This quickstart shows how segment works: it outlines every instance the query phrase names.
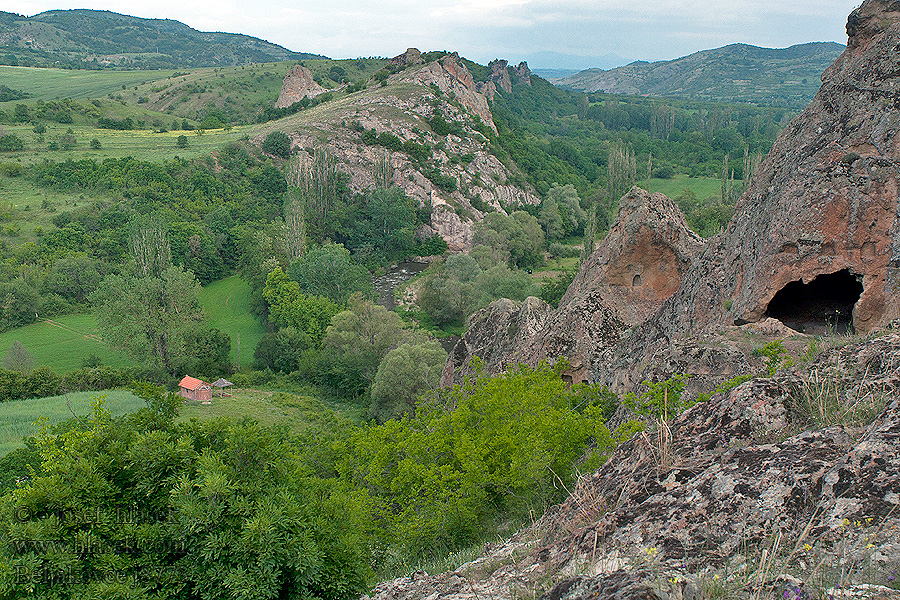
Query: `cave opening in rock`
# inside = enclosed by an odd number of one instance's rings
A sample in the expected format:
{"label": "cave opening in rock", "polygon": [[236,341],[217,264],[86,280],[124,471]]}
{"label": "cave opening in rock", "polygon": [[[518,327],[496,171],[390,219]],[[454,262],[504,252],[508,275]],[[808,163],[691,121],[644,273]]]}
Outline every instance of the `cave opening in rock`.
{"label": "cave opening in rock", "polygon": [[818,335],[833,333],[846,333],[852,328],[853,310],[863,291],[863,287],[859,279],[846,269],[834,273],[819,275],[808,284],[798,281],[790,282],[774,295],[768,306],[765,315],[779,320],[787,326],[801,332]]}

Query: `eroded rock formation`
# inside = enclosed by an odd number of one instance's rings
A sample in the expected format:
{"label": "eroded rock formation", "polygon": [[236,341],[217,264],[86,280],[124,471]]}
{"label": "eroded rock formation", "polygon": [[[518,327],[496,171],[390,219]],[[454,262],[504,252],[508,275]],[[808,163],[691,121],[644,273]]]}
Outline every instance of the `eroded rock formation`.
{"label": "eroded rock formation", "polygon": [[421,68],[400,74],[401,81],[409,81],[424,85],[434,85],[445,94],[453,94],[459,102],[473,113],[479,116],[482,122],[496,132],[492,114],[486,97],[477,90],[476,84],[471,74],[463,63],[459,59],[458,54],[454,52],[440,60],[428,63]]}
{"label": "eroded rock formation", "polygon": [[[742,196],[726,232],[713,241],[659,320],[673,333],[718,327],[727,323],[755,322],[771,315],[797,328],[817,333],[850,327],[864,333],[900,317],[900,232],[898,183],[900,179],[900,55],[896,50],[900,41],[900,14],[894,1],[869,0],[850,15],[848,48],[822,76],[823,84],[812,103],[783,131],[752,180],[750,189]],[[788,306],[772,306],[774,298],[785,289]],[[814,288],[803,287],[821,278]]]}
{"label": "eroded rock formation", "polygon": [[687,272],[693,260],[703,248],[704,241],[689,228],[681,211],[671,199],[660,193],[651,193],[634,186],[620,201],[618,217],[600,246],[584,263],[560,303],[562,309],[572,302],[595,291],[601,292],[618,318],[629,327],[645,322],[678,289],[683,275]]}
{"label": "eroded rock formation", "polygon": [[[703,246],[703,240],[689,229],[681,212],[672,200],[661,194],[651,194],[635,186],[621,201],[617,219],[598,249],[585,262],[555,312],[550,307],[528,337],[502,338],[508,311],[518,310],[513,302],[502,300],[504,319],[495,319],[499,302],[473,316],[467,332],[448,359],[441,384],[459,383],[472,370],[465,365],[476,355],[484,361],[485,373],[499,373],[507,365],[519,362],[533,366],[544,360],[553,362],[563,357],[572,365],[566,375],[574,382],[586,381],[591,361],[602,351],[616,346],[625,330],[646,320],[677,289],[683,275]],[[491,340],[497,340],[497,347],[490,346]]]}
{"label": "eroded rock formation", "polygon": [[[471,75],[456,55],[449,55],[438,61],[423,65],[421,53],[413,48],[391,60],[392,66],[403,70],[389,76],[386,87],[373,83],[366,89],[328,104],[332,111],[316,107],[290,117],[293,121],[286,128],[295,151],[291,173],[298,174],[310,163],[310,155],[323,146],[338,162],[337,168],[349,176],[348,185],[353,192],[360,192],[384,184],[385,175],[390,184],[398,186],[421,207],[431,208],[431,220],[416,233],[423,238],[437,233],[446,240],[451,251],[468,251],[472,246],[475,224],[484,214],[471,204],[475,198],[495,211],[504,211],[504,207],[541,202],[531,188],[510,183],[514,174],[492,153],[488,139],[477,130],[476,120],[494,127],[486,97],[477,92]],[[434,167],[443,176],[456,182],[456,190],[437,186],[429,179],[420,164],[406,153],[364,143],[359,133],[364,129],[390,133],[405,142],[410,141],[427,148]],[[299,67],[297,77],[287,79],[281,98],[300,98],[313,80],[309,71]],[[438,112],[446,119],[461,124],[462,133],[442,136],[432,132],[428,120]],[[376,183],[376,165],[380,165],[382,180]],[[417,84],[411,93],[409,83]],[[256,141],[260,144],[264,136],[260,135]],[[449,102],[454,96],[460,103]]]}
{"label": "eroded rock formation", "polygon": [[301,65],[296,65],[286,74],[281,91],[275,105],[278,109],[288,107],[304,98],[312,98],[326,92],[327,90],[314,81],[311,71],[307,68]]}

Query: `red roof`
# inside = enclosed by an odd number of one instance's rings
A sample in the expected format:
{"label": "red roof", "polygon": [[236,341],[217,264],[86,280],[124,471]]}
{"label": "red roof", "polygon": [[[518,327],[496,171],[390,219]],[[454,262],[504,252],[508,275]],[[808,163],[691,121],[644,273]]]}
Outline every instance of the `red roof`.
{"label": "red roof", "polygon": [[180,387],[186,389],[191,390],[195,390],[199,388],[205,384],[202,380],[188,376],[185,376],[180,382]]}

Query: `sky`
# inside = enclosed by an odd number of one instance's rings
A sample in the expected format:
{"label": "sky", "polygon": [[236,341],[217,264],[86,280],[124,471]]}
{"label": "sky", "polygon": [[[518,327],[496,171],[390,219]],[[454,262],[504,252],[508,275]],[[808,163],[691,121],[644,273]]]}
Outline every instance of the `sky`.
{"label": "sky", "polygon": [[[665,60],[736,42],[775,48],[815,41],[846,43],[845,26],[848,14],[860,3],[856,0],[558,0],[257,0],[251,3],[234,0],[120,0],[5,0],[2,10],[30,16],[47,10],[81,8],[105,10],[146,18],[170,18],[199,30],[249,34],[300,52],[312,52],[339,59],[366,56],[395,56],[408,48],[457,51],[463,56],[483,64],[498,57],[514,63],[524,60],[555,62],[546,53],[595,57],[613,54],[631,60]],[[532,68],[563,66],[529,63]],[[579,68],[600,65],[583,64]]]}

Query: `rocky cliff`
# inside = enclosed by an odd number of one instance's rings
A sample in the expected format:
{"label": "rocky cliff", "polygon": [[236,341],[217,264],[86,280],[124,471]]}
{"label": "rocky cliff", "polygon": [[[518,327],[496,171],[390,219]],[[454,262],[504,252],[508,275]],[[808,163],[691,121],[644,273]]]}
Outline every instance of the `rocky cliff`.
{"label": "rocky cliff", "polygon": [[684,363],[684,344],[694,349],[713,339],[721,339],[732,326],[775,319],[794,330],[812,334],[871,331],[900,316],[900,218],[898,158],[900,154],[900,104],[900,58],[895,50],[900,40],[900,14],[891,1],[867,0],[848,20],[849,47],[822,76],[823,84],[812,103],[783,131],[751,181],[750,189],[739,199],[734,216],[725,231],[712,238],[684,276],[678,289],[653,317],[641,325],[613,351],[601,351],[594,357],[590,378],[623,389],[642,381],[651,365]]}
{"label": "rocky cliff", "polygon": [[[653,434],[640,434],[619,447],[600,470],[583,477],[567,500],[505,543],[488,547],[483,556],[449,573],[430,576],[423,573],[379,585],[371,595],[374,600],[466,599],[540,597],[548,600],[602,598],[658,600],[686,598],[899,598],[895,583],[900,552],[897,531],[900,524],[900,343],[900,333],[892,331],[883,336],[825,352],[810,364],[771,378],[756,378],[693,407]],[[838,410],[857,406],[859,420],[839,418]],[[822,407],[840,397],[847,401],[821,412]]]}
{"label": "rocky cliff", "polygon": [[827,328],[869,331],[900,316],[900,304],[895,300],[900,289],[900,230],[898,193],[900,148],[900,57],[895,49],[900,41],[900,17],[890,1],[867,1],[850,16],[848,48],[822,76],[823,85],[808,108],[785,129],[751,181],[750,189],[740,198],[735,215],[723,235],[716,237],[658,320],[674,333],[713,328],[729,323],[753,322],[772,315],[797,329],[820,333]]}
{"label": "rocky cliff", "polygon": [[[498,211],[524,204],[536,204],[540,201],[532,189],[510,184],[515,166],[503,164],[491,151],[489,140],[482,132],[496,132],[487,98],[477,91],[474,79],[456,53],[425,64],[418,50],[410,49],[390,61],[383,85],[375,78],[361,91],[339,97],[276,122],[256,138],[259,143],[270,130],[279,129],[291,135],[296,172],[303,169],[316,149],[323,148],[338,160],[338,169],[347,174],[351,191],[358,192],[388,183],[399,186],[422,207],[431,209],[431,221],[418,233],[423,236],[440,234],[453,252],[471,249],[475,224],[484,214],[472,204]],[[303,67],[295,67],[286,79],[280,100],[289,104],[306,95],[318,93],[318,87]],[[389,134],[399,141],[400,147],[368,142],[364,135],[374,129],[376,135]],[[438,116],[453,132],[435,131],[432,126]]]}
{"label": "rocky cliff", "polygon": [[689,229],[682,213],[672,200],[661,194],[651,194],[636,187],[621,199],[617,219],[599,247],[583,264],[556,311],[542,303],[539,320],[529,316],[528,336],[517,328],[515,337],[506,335],[506,321],[523,319],[518,312],[525,309],[532,316],[537,299],[530,299],[521,308],[508,300],[498,301],[471,318],[465,334],[449,357],[442,379],[442,385],[458,383],[472,371],[467,362],[476,356],[482,359],[485,373],[499,373],[507,365],[519,362],[534,366],[543,360],[554,361],[564,357],[571,365],[567,375],[575,382],[586,380],[591,361],[605,349],[612,349],[619,343],[625,330],[646,321],[676,290],[694,258],[703,247],[703,240]]}

